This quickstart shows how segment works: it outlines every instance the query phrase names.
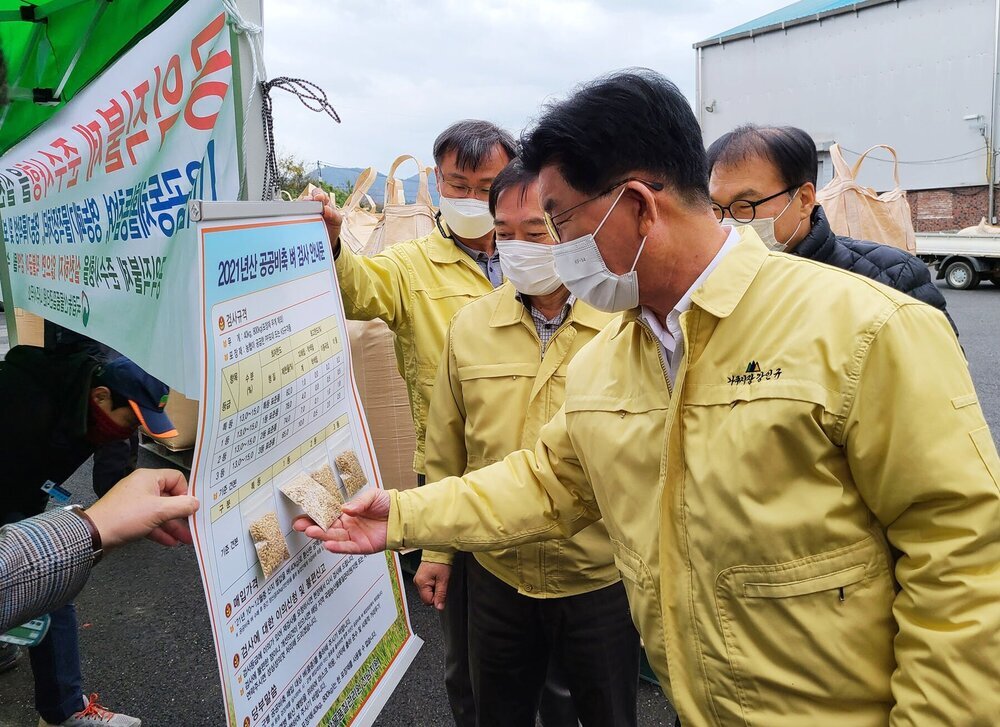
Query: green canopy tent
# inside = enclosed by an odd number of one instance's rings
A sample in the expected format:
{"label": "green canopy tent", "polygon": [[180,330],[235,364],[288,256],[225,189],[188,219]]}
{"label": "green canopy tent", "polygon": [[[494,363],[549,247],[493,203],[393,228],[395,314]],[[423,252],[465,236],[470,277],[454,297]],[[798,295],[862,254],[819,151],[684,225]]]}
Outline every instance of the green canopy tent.
{"label": "green canopy tent", "polygon": [[[98,76],[123,53],[156,28],[188,0],[41,0],[31,3],[20,0],[0,0],[0,48],[6,68],[6,103],[0,107],[0,157],[49,119],[92,80]],[[0,273],[5,292],[8,287],[5,268]],[[8,311],[8,327],[13,328],[12,311]]]}
{"label": "green canopy tent", "polygon": [[167,19],[185,0],[39,0],[33,3],[16,0],[0,0],[0,46],[6,59],[9,103],[0,110],[0,155],[5,153],[47,120],[121,55]]}
{"label": "green canopy tent", "polygon": [[[7,103],[0,106],[0,158],[53,116],[120,57],[171,17],[187,0],[35,0],[0,0],[0,45],[6,66]],[[246,159],[242,155],[244,97],[252,82],[251,48],[246,36],[231,35],[233,42],[234,71],[238,80],[236,87],[238,144],[241,148],[241,175],[257,189],[263,176],[263,154],[259,144],[251,144]],[[251,23],[259,23],[262,15],[262,0],[235,0],[233,4]],[[3,240],[0,234],[0,307],[9,290]],[[259,119],[260,101],[258,96],[252,104],[249,131],[253,138],[264,138]],[[8,310],[7,321],[13,344],[16,336],[12,310]]]}

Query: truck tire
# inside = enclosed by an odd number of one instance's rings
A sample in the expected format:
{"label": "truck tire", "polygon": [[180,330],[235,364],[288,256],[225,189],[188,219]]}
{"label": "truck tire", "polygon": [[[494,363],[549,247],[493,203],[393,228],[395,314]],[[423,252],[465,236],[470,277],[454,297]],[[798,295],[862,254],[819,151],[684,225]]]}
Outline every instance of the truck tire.
{"label": "truck tire", "polygon": [[958,260],[949,264],[945,272],[945,279],[949,287],[958,290],[965,290],[974,288],[978,286],[980,281],[978,272],[967,262],[963,260]]}

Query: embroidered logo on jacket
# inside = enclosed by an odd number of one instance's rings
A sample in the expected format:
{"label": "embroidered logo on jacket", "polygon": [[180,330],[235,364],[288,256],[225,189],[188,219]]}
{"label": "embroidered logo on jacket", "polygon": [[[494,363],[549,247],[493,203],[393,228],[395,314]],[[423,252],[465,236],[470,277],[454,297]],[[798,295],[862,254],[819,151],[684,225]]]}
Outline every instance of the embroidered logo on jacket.
{"label": "embroidered logo on jacket", "polygon": [[782,372],[782,368],[772,368],[764,371],[757,360],[753,360],[748,363],[743,373],[728,376],[728,383],[732,386],[736,386],[780,379]]}

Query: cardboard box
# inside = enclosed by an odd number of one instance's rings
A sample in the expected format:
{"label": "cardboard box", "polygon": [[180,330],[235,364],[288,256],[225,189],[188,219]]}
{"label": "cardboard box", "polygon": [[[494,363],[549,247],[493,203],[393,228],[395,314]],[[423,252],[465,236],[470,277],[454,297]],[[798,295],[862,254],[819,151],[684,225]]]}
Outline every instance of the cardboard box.
{"label": "cardboard box", "polygon": [[17,329],[18,345],[30,345],[40,347],[44,346],[44,319],[21,308],[15,308],[15,314]]}
{"label": "cardboard box", "polygon": [[195,444],[199,419],[199,402],[187,398],[177,391],[171,389],[165,411],[178,432],[178,436],[169,439],[155,440],[172,451],[181,451],[192,449]]}

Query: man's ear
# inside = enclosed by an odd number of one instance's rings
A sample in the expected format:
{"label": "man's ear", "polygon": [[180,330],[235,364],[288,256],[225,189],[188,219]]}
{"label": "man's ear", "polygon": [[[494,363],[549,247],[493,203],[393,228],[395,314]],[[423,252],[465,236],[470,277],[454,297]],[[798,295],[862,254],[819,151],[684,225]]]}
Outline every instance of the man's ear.
{"label": "man's ear", "polygon": [[800,203],[800,209],[799,220],[807,220],[811,217],[813,210],[817,204],[816,197],[816,186],[811,182],[806,182],[800,188],[798,195]]}
{"label": "man's ear", "polygon": [[96,386],[91,391],[91,397],[96,403],[101,404],[112,399],[109,387],[103,386]]}
{"label": "man's ear", "polygon": [[630,182],[627,194],[631,194],[638,203],[639,207],[639,237],[647,237],[660,216],[660,211],[658,207],[656,193],[648,186],[639,182]]}

